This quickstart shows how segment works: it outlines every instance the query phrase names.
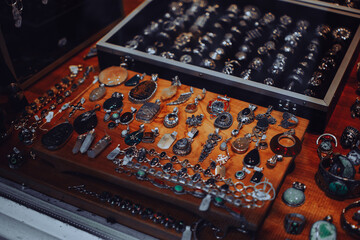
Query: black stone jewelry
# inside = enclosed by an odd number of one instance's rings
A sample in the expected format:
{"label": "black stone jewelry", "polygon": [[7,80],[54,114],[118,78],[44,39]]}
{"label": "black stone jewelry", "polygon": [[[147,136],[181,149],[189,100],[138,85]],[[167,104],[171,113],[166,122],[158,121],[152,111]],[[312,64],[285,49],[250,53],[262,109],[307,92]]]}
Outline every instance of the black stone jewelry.
{"label": "black stone jewelry", "polygon": [[104,101],[103,106],[104,111],[109,112],[115,111],[121,109],[123,106],[123,95],[122,93],[114,92],[110,98]]}
{"label": "black stone jewelry", "polygon": [[83,113],[74,120],[73,125],[75,130],[78,134],[82,134],[89,131],[97,126],[98,120],[97,121],[96,111],[99,111],[100,109],[100,105],[96,104],[93,110]]}
{"label": "black stone jewelry", "polygon": [[130,112],[126,112],[122,114],[120,118],[118,120],[119,123],[123,125],[127,125],[131,123],[134,119],[134,114],[136,113],[137,109],[132,107],[131,106],[131,110]]}
{"label": "black stone jewelry", "polygon": [[73,127],[69,122],[64,122],[54,127],[45,134],[42,136],[41,141],[43,146],[49,150],[56,150],[62,147],[69,139],[72,134],[74,128]]}

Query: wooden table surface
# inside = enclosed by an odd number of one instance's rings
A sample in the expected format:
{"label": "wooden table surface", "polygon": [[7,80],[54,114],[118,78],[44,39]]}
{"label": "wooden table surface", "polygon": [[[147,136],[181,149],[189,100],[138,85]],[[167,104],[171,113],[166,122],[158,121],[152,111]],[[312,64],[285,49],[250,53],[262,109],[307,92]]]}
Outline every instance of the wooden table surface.
{"label": "wooden table surface", "polygon": [[[327,197],[318,187],[315,182],[314,177],[318,167],[319,161],[316,151],[316,140],[319,135],[311,133],[305,133],[302,150],[295,160],[295,167],[293,171],[287,175],[279,191],[271,209],[264,222],[261,228],[257,233],[257,239],[306,239],[309,233],[311,225],[316,221],[321,219],[330,214],[333,216],[335,225],[338,233],[338,239],[352,239],[340,226],[340,213],[344,207],[358,199],[352,199],[341,201],[334,200]],[[360,130],[360,119],[351,119],[350,112],[350,105],[355,101],[356,97],[355,91],[357,87],[356,70],[354,66],[339,100],[326,128],[325,132],[334,134],[339,139],[345,127],[349,125],[354,127]],[[70,64],[77,64],[82,63],[85,65],[96,63],[95,59],[84,61],[81,57],[87,52],[87,48],[61,66],[60,67],[25,91],[25,95],[30,102],[37,97],[43,94],[44,90],[49,88],[55,83],[49,79],[61,79],[66,71],[64,68]],[[307,187],[305,192],[306,200],[302,206],[298,207],[289,207],[282,202],[281,196],[284,191],[291,186],[293,181],[298,181],[304,183]],[[285,215],[289,213],[299,213],[304,215],[307,220],[306,226],[301,235],[292,235],[288,234],[284,231],[283,222]],[[136,1],[124,0],[124,12],[127,14],[142,1]],[[334,151],[346,154],[349,150],[345,150],[338,146]],[[8,153],[8,147],[1,146],[1,153]],[[23,172],[27,172],[30,174],[31,170],[24,167]],[[12,137],[14,142],[16,138]],[[14,177],[16,172],[13,172]]]}

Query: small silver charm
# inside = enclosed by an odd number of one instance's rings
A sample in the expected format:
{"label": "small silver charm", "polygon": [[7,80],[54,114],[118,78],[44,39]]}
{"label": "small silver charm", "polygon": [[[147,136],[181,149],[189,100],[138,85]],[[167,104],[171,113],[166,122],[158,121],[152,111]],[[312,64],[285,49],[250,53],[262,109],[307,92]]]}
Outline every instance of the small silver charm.
{"label": "small silver charm", "polygon": [[179,108],[175,107],[172,113],[167,114],[164,119],[163,123],[165,127],[170,128],[172,128],[178,125],[179,120],[178,113],[178,109]]}

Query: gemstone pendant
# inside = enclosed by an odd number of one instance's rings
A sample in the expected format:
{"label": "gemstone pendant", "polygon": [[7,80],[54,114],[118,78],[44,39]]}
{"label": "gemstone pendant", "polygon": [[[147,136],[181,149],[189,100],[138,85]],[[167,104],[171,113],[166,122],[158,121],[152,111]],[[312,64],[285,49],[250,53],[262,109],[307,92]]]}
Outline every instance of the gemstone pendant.
{"label": "gemstone pendant", "polygon": [[134,117],[134,115],[137,110],[136,108],[131,107],[131,112],[127,112],[123,113],[119,119],[119,123],[123,125],[127,125],[131,123],[133,121]]}
{"label": "gemstone pendant", "polygon": [[150,123],[156,116],[159,113],[160,109],[160,100],[156,100],[156,102],[154,103],[150,103],[148,102],[144,103],[136,114],[136,120],[139,121],[147,123]]}
{"label": "gemstone pendant", "polygon": [[107,99],[103,104],[103,109],[107,112],[115,111],[122,108],[123,106],[123,94],[119,93],[114,93],[111,98]]}
{"label": "gemstone pendant", "polygon": [[177,132],[175,130],[174,132],[170,134],[168,133],[169,134],[164,134],[162,138],[159,141],[157,145],[160,149],[169,149],[172,144],[173,144],[176,139]]}
{"label": "gemstone pendant", "polygon": [[185,112],[192,113],[196,112],[198,108],[197,106],[198,106],[199,101],[200,101],[205,97],[206,93],[206,89],[204,88],[203,87],[202,94],[201,96],[200,94],[195,98],[194,103],[189,103],[185,108]]}
{"label": "gemstone pendant", "polygon": [[181,83],[178,76],[176,76],[173,78],[172,85],[170,87],[166,88],[163,89],[161,93],[161,97],[160,98],[162,101],[167,100],[175,96],[177,92],[178,87],[181,86]]}
{"label": "gemstone pendant", "polygon": [[220,113],[225,112],[230,110],[230,104],[229,106],[230,98],[218,96],[217,98],[212,100],[208,103],[207,110],[210,114],[211,117],[213,118],[220,114]]}
{"label": "gemstone pendant", "polygon": [[253,168],[256,166],[258,166],[260,163],[260,157],[259,152],[257,148],[256,148],[252,150],[244,157],[243,162],[243,163],[246,167]]}
{"label": "gemstone pendant", "polygon": [[105,96],[106,93],[106,89],[104,84],[101,84],[100,86],[96,88],[90,93],[89,98],[90,101],[97,101],[101,99]]}
{"label": "gemstone pendant", "polygon": [[109,67],[101,71],[99,75],[99,82],[105,85],[106,86],[115,86],[119,85],[125,81],[128,75],[128,73],[126,69],[121,67],[115,66],[111,66],[113,67]]}
{"label": "gemstone pendant", "polygon": [[123,84],[126,86],[135,86],[139,84],[140,80],[142,80],[146,75],[146,73],[143,73],[143,75],[137,74],[135,75]]}
{"label": "gemstone pendant", "polygon": [[136,104],[144,103],[148,101],[152,98],[155,93],[157,89],[157,84],[156,82],[158,77],[157,73],[152,75],[152,80],[140,82],[137,86],[130,90],[129,95],[128,93],[129,99],[130,101]]}
{"label": "gemstone pendant", "polygon": [[230,128],[233,122],[233,118],[231,114],[227,112],[221,112],[217,117],[214,122],[214,126],[221,129],[226,129]]}
{"label": "gemstone pendant", "polygon": [[283,202],[289,206],[294,207],[296,207],[302,205],[305,201],[305,196],[304,192],[306,187],[305,185],[299,182],[294,182],[292,187],[287,189],[283,194],[282,197]]}
{"label": "gemstone pendant", "polygon": [[179,140],[178,140],[173,147],[173,153],[180,156],[184,156],[188,155],[191,151],[192,150],[191,145],[191,139],[187,138],[183,138]]}
{"label": "gemstone pendant", "polygon": [[337,238],[337,233],[335,225],[332,224],[332,218],[329,214],[324,220],[320,220],[318,221],[313,224],[310,230],[310,234],[309,239],[312,240],[326,240],[324,239],[331,240],[336,240]]}

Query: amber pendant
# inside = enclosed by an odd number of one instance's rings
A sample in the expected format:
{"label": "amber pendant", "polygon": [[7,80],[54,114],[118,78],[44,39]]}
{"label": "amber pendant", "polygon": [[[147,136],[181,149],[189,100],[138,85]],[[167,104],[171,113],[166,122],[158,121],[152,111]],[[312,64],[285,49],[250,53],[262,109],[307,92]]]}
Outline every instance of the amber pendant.
{"label": "amber pendant", "polygon": [[152,79],[148,81],[144,81],[140,83],[135,87],[131,89],[128,96],[130,101],[136,104],[144,103],[148,101],[152,98],[155,93],[157,89],[157,85],[156,81],[158,77],[158,75],[153,73],[152,78]]}
{"label": "amber pendant", "polygon": [[178,76],[175,76],[173,79],[172,84],[171,86],[162,90],[160,99],[163,101],[167,100],[175,96],[177,92],[178,87],[181,86],[181,83]]}

